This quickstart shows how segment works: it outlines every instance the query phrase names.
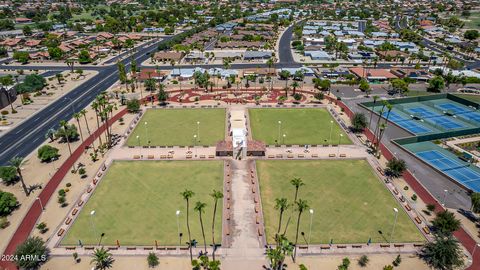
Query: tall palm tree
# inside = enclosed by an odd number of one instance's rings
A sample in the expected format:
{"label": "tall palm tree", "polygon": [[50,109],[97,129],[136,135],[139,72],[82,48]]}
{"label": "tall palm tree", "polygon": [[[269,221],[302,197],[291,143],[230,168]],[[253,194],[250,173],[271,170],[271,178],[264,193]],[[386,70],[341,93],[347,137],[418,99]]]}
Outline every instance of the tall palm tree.
{"label": "tall palm tree", "polygon": [[278,210],[280,211],[279,220],[277,232],[276,238],[277,238],[279,233],[280,233],[282,221],[282,219],[284,212],[288,209],[289,205],[288,204],[288,200],[285,198],[276,198],[275,201],[275,209]]}
{"label": "tall palm tree", "polygon": [[96,248],[92,256],[92,259],[90,263],[96,265],[94,266],[96,270],[102,270],[109,269],[112,267],[114,260],[111,254],[107,250],[102,247],[100,249]]}
{"label": "tall palm tree", "polygon": [[79,112],[77,112],[73,114],[73,118],[75,118],[77,122],[77,126],[78,126],[81,139],[82,143],[84,142],[82,131],[80,123],[81,113]]}
{"label": "tall palm tree", "polygon": [[25,183],[24,180],[21,170],[21,168],[24,164],[24,158],[22,157],[15,157],[11,159],[10,160],[9,162],[11,166],[13,166],[16,170],[17,174],[22,185],[22,187],[27,197],[28,195],[29,197],[29,192]]}
{"label": "tall palm tree", "polygon": [[[384,129],[382,130],[384,131],[387,125],[390,114],[392,109],[393,109],[393,104],[392,106],[389,102],[385,102],[385,106],[387,109],[387,113],[385,121],[383,125]],[[381,139],[383,135],[382,133],[381,135],[379,130],[379,136],[376,146],[376,151],[378,151],[378,147],[380,143]],[[382,126],[381,124],[380,129]]]}
{"label": "tall palm tree", "polygon": [[[302,186],[306,185],[305,184],[301,178],[294,178],[290,180],[290,182],[295,188],[294,205],[297,201],[299,188]],[[289,224],[290,223],[293,212],[292,212],[289,217],[287,221],[285,229],[283,235],[285,235],[287,231]]]}
{"label": "tall palm tree", "polygon": [[380,122],[383,116],[384,110],[387,104],[387,102],[386,101],[382,101],[382,107],[380,111],[379,116],[377,120],[376,126],[375,127],[373,141],[374,145],[375,145],[377,137],[377,133],[379,128]]}
{"label": "tall palm tree", "polygon": [[296,93],[296,88],[299,87],[299,83],[297,81],[293,81],[293,84],[292,82],[291,86],[293,89],[293,95],[297,94]]}
{"label": "tall palm tree", "polygon": [[61,128],[63,128],[65,133],[65,137],[69,151],[69,154],[72,155],[72,153],[71,149],[69,136],[68,131],[68,127],[67,129],[68,123],[64,120],[60,121],[60,124],[59,124]]}
{"label": "tall palm tree", "polygon": [[204,229],[202,215],[205,211],[206,203],[205,203],[198,201],[193,209],[199,213],[199,217],[202,233],[203,240],[204,244],[204,249],[205,255],[207,252],[207,246]]}
{"label": "tall palm tree", "polygon": [[216,248],[215,239],[215,227],[216,215],[218,200],[223,198],[223,196],[224,196],[222,192],[216,190],[212,190],[214,191],[209,195],[214,199],[214,208],[212,222],[212,242],[214,249],[213,247],[212,257],[214,261],[215,259],[215,252]]}
{"label": "tall palm tree", "polygon": [[374,97],[373,95],[373,104],[371,112],[370,117],[368,128],[370,129],[371,127],[371,123],[373,115],[373,111],[374,113],[376,103],[379,97],[380,96],[375,95]]}
{"label": "tall palm tree", "polygon": [[192,262],[193,260],[192,249],[191,233],[189,221],[189,203],[190,199],[194,196],[195,193],[193,191],[186,189],[181,193],[181,194],[183,198],[186,202],[186,207],[187,219],[186,217],[188,235],[189,239],[189,244],[190,258]]}
{"label": "tall palm tree", "polygon": [[299,199],[296,203],[296,210],[298,213],[297,219],[296,234],[295,240],[294,249],[293,261],[295,262],[296,257],[296,253],[298,240],[299,229],[300,223],[300,219],[303,212],[309,208],[308,202],[305,200]]}
{"label": "tall palm tree", "polygon": [[[95,112],[96,117],[97,129],[97,131],[100,127],[99,118],[100,107],[98,103],[99,102],[94,101],[93,103],[92,101],[91,107]],[[103,145],[101,136],[98,136],[99,140],[99,144],[101,147],[102,143]]]}
{"label": "tall palm tree", "polygon": [[83,116],[87,130],[87,131],[89,135],[91,134],[88,123],[86,116],[87,111],[85,110],[87,109],[82,109],[80,112],[81,115]]}

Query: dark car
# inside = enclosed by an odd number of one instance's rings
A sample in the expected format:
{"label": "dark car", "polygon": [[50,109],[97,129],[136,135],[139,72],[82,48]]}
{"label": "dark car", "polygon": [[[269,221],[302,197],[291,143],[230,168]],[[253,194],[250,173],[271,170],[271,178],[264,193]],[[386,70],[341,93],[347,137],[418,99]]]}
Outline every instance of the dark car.
{"label": "dark car", "polygon": [[465,210],[461,208],[456,211],[461,214],[467,218],[471,221],[473,222],[477,222],[479,220],[477,216],[471,211]]}

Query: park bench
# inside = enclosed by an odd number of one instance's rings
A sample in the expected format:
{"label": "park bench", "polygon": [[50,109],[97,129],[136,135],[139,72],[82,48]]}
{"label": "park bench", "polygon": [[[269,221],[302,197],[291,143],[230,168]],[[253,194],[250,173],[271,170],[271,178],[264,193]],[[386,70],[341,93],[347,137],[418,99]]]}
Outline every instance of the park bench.
{"label": "park bench", "polygon": [[282,154],[278,154],[277,153],[276,158],[283,158],[283,155]]}
{"label": "park bench", "polygon": [[63,228],[59,230],[57,234],[58,237],[59,235],[59,237],[63,235],[65,231]]}
{"label": "park bench", "polygon": [[307,249],[308,249],[308,246],[307,246],[301,245],[303,246],[298,246],[298,248],[302,250]]}
{"label": "park bench", "polygon": [[399,248],[404,247],[404,244],[394,244],[394,247],[398,247]]}
{"label": "park bench", "polygon": [[192,155],[186,155],[187,160],[188,159],[191,159],[192,157]]}
{"label": "park bench", "polygon": [[77,248],[73,246],[74,247],[70,246],[68,246],[64,248],[66,249],[64,250],[74,250]]}
{"label": "park bench", "polygon": [[205,155],[200,155],[199,157],[202,159],[206,158],[205,157]]}
{"label": "park bench", "polygon": [[96,185],[98,181],[95,177],[92,181],[93,184]]}
{"label": "park bench", "polygon": [[330,248],[330,246],[321,246],[320,249],[323,250],[329,250]]}
{"label": "park bench", "polygon": [[273,155],[268,155],[268,158],[275,158],[275,156]]}
{"label": "park bench", "polygon": [[89,186],[87,190],[87,193],[91,193],[92,189],[93,190],[91,186]]}
{"label": "park bench", "polygon": [[425,245],[423,244],[415,244],[414,242],[413,246],[416,247],[422,247]]}
{"label": "park bench", "polygon": [[380,244],[380,247],[383,248],[389,248],[390,246],[390,244]]}
{"label": "park bench", "polygon": [[255,204],[255,209],[254,207],[255,213],[259,213],[259,209],[258,204]]}
{"label": "park bench", "polygon": [[139,155],[135,155],[134,154],[133,159],[140,159],[140,156]]}
{"label": "park bench", "polygon": [[230,209],[230,203],[228,201],[227,205],[227,209]]}
{"label": "park bench", "polygon": [[311,157],[314,158],[318,158],[318,154],[312,154]]}
{"label": "park bench", "polygon": [[288,153],[287,158],[294,158],[294,155],[293,154],[289,154]]}
{"label": "park bench", "polygon": [[85,250],[93,250],[96,248],[94,247],[84,247]]}
{"label": "park bench", "polygon": [[362,248],[362,245],[352,245],[352,248]]}
{"label": "park bench", "polygon": [[303,154],[298,154],[298,158],[304,158],[306,156]]}
{"label": "park bench", "polygon": [[260,222],[259,216],[257,214],[256,219],[256,224],[259,224]]}
{"label": "park bench", "polygon": [[399,194],[398,190],[395,188],[394,187],[393,192],[396,196],[397,195]]}
{"label": "park bench", "polygon": [[72,216],[74,216],[78,213],[78,209],[77,208],[73,208],[75,209],[72,211]]}
{"label": "park bench", "polygon": [[251,180],[252,185],[256,184],[255,183],[255,181],[253,177]]}
{"label": "park bench", "polygon": [[258,203],[258,199],[257,196],[254,196],[254,203]]}
{"label": "park bench", "polygon": [[406,203],[405,207],[407,211],[411,211],[412,210],[410,206],[407,204]]}
{"label": "park bench", "polygon": [[166,155],[160,155],[160,159],[166,159]]}
{"label": "park bench", "polygon": [[128,247],[125,249],[130,250],[136,250],[136,247]]}
{"label": "park bench", "polygon": [[405,197],[404,196],[400,196],[399,198],[401,202],[405,202]]}
{"label": "park bench", "polygon": [[263,236],[263,231],[259,226],[258,230],[258,234],[259,236]]}
{"label": "park bench", "polygon": [[72,222],[72,218],[68,217],[65,222],[66,225],[68,225]]}
{"label": "park bench", "polygon": [[423,223],[422,222],[421,220],[418,216],[413,219],[419,224]]}
{"label": "park bench", "polygon": [[255,187],[253,185],[252,189],[252,193],[255,193],[256,191]]}
{"label": "park bench", "polygon": [[329,157],[335,157],[337,155],[333,154],[329,154]]}
{"label": "park bench", "polygon": [[84,201],[82,200],[80,200],[77,205],[79,206],[79,207],[83,205]]}
{"label": "park bench", "polygon": [[230,235],[230,232],[229,227],[225,227],[225,233],[226,235]]}
{"label": "park bench", "polygon": [[154,155],[148,155],[147,158],[150,159],[154,159]]}
{"label": "park bench", "polygon": [[108,249],[109,251],[114,250],[118,250],[118,247],[108,247]]}
{"label": "park bench", "polygon": [[102,175],[102,173],[100,172],[96,175],[99,177],[103,176]]}
{"label": "park bench", "polygon": [[173,157],[174,156],[170,154],[168,155],[167,156],[168,159],[172,159]]}
{"label": "park bench", "polygon": [[341,159],[343,156],[343,158],[346,157],[346,154],[340,154]]}
{"label": "park bench", "polygon": [[421,229],[426,233],[424,234],[430,234],[430,229],[426,226]]}
{"label": "park bench", "polygon": [[230,200],[230,196],[231,195],[227,194],[226,199],[229,200]]}
{"label": "park bench", "polygon": [[153,247],[144,247],[144,250],[153,250]]}
{"label": "park bench", "polygon": [[344,245],[337,245],[337,248],[342,249],[344,249],[348,246]]}
{"label": "park bench", "polygon": [[211,159],[215,158],[215,155],[209,155],[208,158]]}

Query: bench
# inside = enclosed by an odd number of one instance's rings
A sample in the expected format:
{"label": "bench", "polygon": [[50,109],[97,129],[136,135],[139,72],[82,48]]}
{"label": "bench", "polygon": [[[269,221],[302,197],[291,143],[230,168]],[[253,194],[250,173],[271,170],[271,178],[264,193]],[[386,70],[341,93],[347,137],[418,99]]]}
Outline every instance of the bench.
{"label": "bench", "polygon": [[252,177],[251,182],[253,186],[255,183],[255,181]]}
{"label": "bench", "polygon": [[395,188],[394,187],[393,192],[396,196],[397,195],[399,194],[398,190]]}
{"label": "bench", "polygon": [[345,245],[337,245],[337,248],[344,249],[348,246]]}
{"label": "bench", "polygon": [[301,245],[303,246],[298,246],[299,249],[308,249],[308,246],[305,246]]}
{"label": "bench", "polygon": [[257,214],[256,219],[256,224],[259,224],[260,222],[259,216]]}
{"label": "bench", "polygon": [[191,159],[192,157],[192,155],[186,155],[187,160],[188,159]]}
{"label": "bench", "polygon": [[207,156],[203,155],[198,156],[202,159],[203,159]]}
{"label": "bench", "polygon": [[59,235],[59,237],[63,235],[65,231],[63,228],[59,230],[57,234],[58,237]]}
{"label": "bench", "polygon": [[168,155],[167,156],[168,159],[172,159],[173,157],[174,156],[170,154]]}
{"label": "bench", "polygon": [[144,247],[144,250],[153,250],[153,247]]}
{"label": "bench", "polygon": [[65,250],[75,250],[76,248],[77,247],[73,247],[69,246],[70,247],[65,247]]}
{"label": "bench", "polygon": [[423,244],[413,244],[414,247],[422,247],[425,245]]}
{"label": "bench", "polygon": [[66,225],[68,225],[72,222],[72,218],[68,217],[65,222]]}
{"label": "bench", "polygon": [[352,248],[362,248],[362,245],[352,245]]}
{"label": "bench", "polygon": [[406,203],[405,207],[407,211],[411,211],[412,210],[410,206],[407,204]]}
{"label": "bench", "polygon": [[276,158],[283,158],[283,155],[282,154],[278,154],[277,153]]}
{"label": "bench", "polygon": [[294,158],[294,155],[293,154],[289,154],[288,153],[287,158]]}
{"label": "bench", "polygon": [[231,195],[227,194],[226,199],[229,200],[230,200],[230,196]]}
{"label": "bench", "polygon": [[259,226],[258,230],[258,234],[259,236],[263,236],[263,231]]}
{"label": "bench", "polygon": [[275,156],[273,155],[268,155],[268,158],[272,159],[270,158],[275,158]]}
{"label": "bench", "polygon": [[404,247],[404,244],[394,244],[394,247],[398,247],[399,248]]}
{"label": "bench", "polygon": [[405,202],[405,200],[404,196],[400,196],[402,197],[399,197],[399,199],[401,202]]}
{"label": "bench", "polygon": [[421,220],[418,216],[413,219],[419,224],[423,223],[422,222]]}
{"label": "bench", "polygon": [[333,154],[329,154],[329,157],[335,157],[337,155]]}
{"label": "bench", "polygon": [[78,213],[78,209],[77,208],[73,208],[75,209],[72,211],[72,216],[74,216]]}
{"label": "bench", "polygon": [[228,227],[225,227],[225,233],[226,235],[230,235],[230,231]]}
{"label": "bench", "polygon": [[339,156],[342,158],[346,157],[346,154],[340,154]]}
{"label": "bench", "polygon": [[147,158],[150,159],[154,159],[154,155],[148,155]]}
{"label": "bench", "polygon": [[422,228],[423,232],[426,234],[430,234],[430,229],[426,226]]}
{"label": "bench", "polygon": [[133,159],[140,159],[140,156],[139,155],[135,155],[134,154]]}
{"label": "bench", "polygon": [[125,249],[130,250],[136,250],[136,247],[128,247]]}
{"label": "bench", "polygon": [[82,200],[80,200],[77,205],[79,206],[79,207],[83,205],[84,201]]}
{"label": "bench", "polygon": [[298,154],[298,158],[304,158],[306,156],[303,154]]}
{"label": "bench", "polygon": [[92,181],[93,184],[96,185],[98,181],[95,177]]}
{"label": "bench", "polygon": [[258,204],[255,204],[255,209],[254,207],[255,213],[259,213],[259,209]]}
{"label": "bench", "polygon": [[91,193],[92,189],[93,190],[91,186],[89,186],[87,190],[87,193]]}
{"label": "bench", "polygon": [[256,194],[255,193],[256,191],[255,187],[252,187],[252,193]]}
{"label": "bench", "polygon": [[111,250],[118,250],[118,247],[108,247],[109,252]]}
{"label": "bench", "polygon": [[215,155],[209,155],[208,158],[211,159],[215,158]]}
{"label": "bench", "polygon": [[258,203],[258,199],[255,195],[254,198],[254,203]]}
{"label": "bench", "polygon": [[318,154],[312,154],[311,157],[314,158],[318,158]]}
{"label": "bench", "polygon": [[102,175],[102,173],[100,172],[96,175],[99,177],[103,176]]}
{"label": "bench", "polygon": [[390,246],[390,244],[380,244],[380,247],[383,248],[389,248]]}
{"label": "bench", "polygon": [[160,159],[166,159],[166,155],[160,155]]}
{"label": "bench", "polygon": [[228,201],[227,205],[227,209],[230,209],[230,203]]}

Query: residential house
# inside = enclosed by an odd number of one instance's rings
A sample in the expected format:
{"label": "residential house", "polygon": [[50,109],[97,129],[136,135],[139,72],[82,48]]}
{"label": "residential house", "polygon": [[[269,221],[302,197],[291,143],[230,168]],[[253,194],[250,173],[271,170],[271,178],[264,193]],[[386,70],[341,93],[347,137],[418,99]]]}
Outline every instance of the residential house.
{"label": "residential house", "polygon": [[271,51],[246,51],[244,54],[244,60],[263,60],[271,58],[273,54]]}
{"label": "residential house", "polygon": [[173,61],[178,62],[183,58],[183,53],[181,52],[168,51],[170,52],[163,51],[159,51],[161,52],[156,52],[153,57],[154,60],[156,61],[165,62],[169,62]]}

